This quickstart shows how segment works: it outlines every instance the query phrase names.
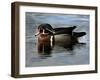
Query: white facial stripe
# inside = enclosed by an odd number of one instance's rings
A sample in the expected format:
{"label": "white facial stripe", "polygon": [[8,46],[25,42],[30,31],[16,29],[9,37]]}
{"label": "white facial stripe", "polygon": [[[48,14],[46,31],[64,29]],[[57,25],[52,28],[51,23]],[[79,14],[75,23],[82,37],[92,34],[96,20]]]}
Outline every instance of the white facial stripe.
{"label": "white facial stripe", "polygon": [[45,29],[51,32],[51,33],[55,33],[55,32],[47,28]]}

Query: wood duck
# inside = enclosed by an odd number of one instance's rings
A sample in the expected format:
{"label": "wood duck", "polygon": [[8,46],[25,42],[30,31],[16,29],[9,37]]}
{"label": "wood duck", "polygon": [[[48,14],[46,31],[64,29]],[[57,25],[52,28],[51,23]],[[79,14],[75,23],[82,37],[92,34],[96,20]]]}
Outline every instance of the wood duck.
{"label": "wood duck", "polygon": [[49,24],[42,24],[38,26],[38,29],[36,34],[34,35],[37,36],[38,36],[38,49],[39,53],[43,53],[43,55],[48,54],[50,54],[52,49],[53,49],[54,45],[58,45],[63,47],[66,48],[72,48],[72,46],[78,43],[79,43],[79,42],[78,38],[87,34],[84,32],[73,32],[73,30],[77,27],[75,26],[71,27],[67,27],[63,28],[65,27],[61,28],[63,27],[59,28],[51,28],[53,27]]}

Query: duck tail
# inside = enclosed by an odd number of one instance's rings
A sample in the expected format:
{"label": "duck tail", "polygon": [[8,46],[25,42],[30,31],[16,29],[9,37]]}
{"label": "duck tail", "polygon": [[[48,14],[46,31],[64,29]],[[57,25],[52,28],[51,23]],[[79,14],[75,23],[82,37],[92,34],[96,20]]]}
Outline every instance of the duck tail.
{"label": "duck tail", "polygon": [[87,34],[86,33],[86,32],[73,32],[73,36],[77,37],[81,37]]}

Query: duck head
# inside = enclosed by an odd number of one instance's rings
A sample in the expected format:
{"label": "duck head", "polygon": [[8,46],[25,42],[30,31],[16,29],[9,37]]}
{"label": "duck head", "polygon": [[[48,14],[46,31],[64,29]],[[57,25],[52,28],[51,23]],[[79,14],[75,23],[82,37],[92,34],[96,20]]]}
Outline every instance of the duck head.
{"label": "duck head", "polygon": [[43,34],[48,33],[48,35],[53,35],[55,33],[51,25],[49,24],[42,24],[38,26],[38,29],[36,34],[34,35],[36,36],[42,33]]}

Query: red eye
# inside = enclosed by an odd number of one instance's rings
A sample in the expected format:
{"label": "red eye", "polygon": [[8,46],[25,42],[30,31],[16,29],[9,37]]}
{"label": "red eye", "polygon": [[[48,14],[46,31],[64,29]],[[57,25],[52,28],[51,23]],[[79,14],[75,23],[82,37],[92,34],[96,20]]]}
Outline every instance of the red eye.
{"label": "red eye", "polygon": [[42,33],[43,31],[43,29],[40,29],[39,32]]}

